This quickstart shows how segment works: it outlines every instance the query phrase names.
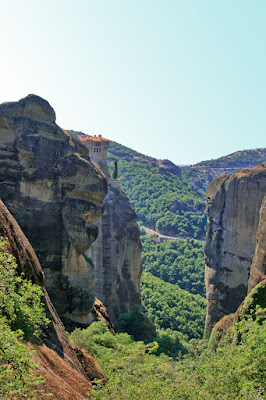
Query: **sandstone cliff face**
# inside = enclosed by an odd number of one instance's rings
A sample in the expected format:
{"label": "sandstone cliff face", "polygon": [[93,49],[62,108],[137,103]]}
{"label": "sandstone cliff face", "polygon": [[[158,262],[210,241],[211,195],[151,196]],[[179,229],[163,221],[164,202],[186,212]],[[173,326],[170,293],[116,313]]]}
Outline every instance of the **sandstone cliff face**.
{"label": "sandstone cliff face", "polygon": [[260,211],[260,215],[259,224],[257,232],[257,242],[254,256],[251,268],[251,271],[248,284],[248,292],[250,292],[262,279],[266,279],[266,195],[265,195],[262,202]]}
{"label": "sandstone cliff face", "polygon": [[129,311],[132,305],[136,304],[140,304],[140,280],[142,271],[141,262],[141,244],[139,236],[139,229],[137,223],[137,217],[125,194],[116,182],[110,179],[108,181],[108,193],[104,201],[104,214],[96,223],[99,229],[99,234],[97,239],[91,246],[86,253],[87,257],[92,260],[91,275],[94,276],[96,287],[96,296],[103,302],[107,309],[111,318],[115,321],[120,313]]}
{"label": "sandstone cliff face", "polygon": [[90,266],[83,255],[97,236],[98,228],[94,223],[103,213],[102,203],[107,191],[106,179],[102,173],[87,156],[88,150],[74,137],[56,125],[54,111],[47,101],[35,95],[30,95],[16,103],[3,103],[0,107],[0,197],[17,220],[36,252],[46,276],[46,287],[58,313],[68,327],[78,324],[88,324],[95,296],[94,285],[88,273]]}
{"label": "sandstone cliff face", "polygon": [[[235,174],[222,176],[214,180],[209,186],[207,192],[207,206],[208,224],[205,251],[205,271],[206,289],[208,308],[206,320],[206,326],[209,330],[220,318],[235,311],[244,299],[247,293],[249,276],[251,272],[250,290],[261,277],[263,261],[265,266],[265,240],[263,246],[265,221],[265,212],[262,204],[266,191],[266,163],[251,170],[242,171]],[[256,237],[259,221],[261,229],[258,233],[257,257],[251,270],[252,262],[256,247]],[[259,269],[259,274],[255,272],[255,268]]]}
{"label": "sandstone cliff face", "polygon": [[[50,393],[49,399],[63,400],[84,399],[91,386],[90,380],[95,378],[100,379],[105,379],[104,373],[94,359],[89,355],[81,351],[75,352],[70,344],[63,325],[55,310],[45,289],[43,289],[44,293],[43,303],[45,303],[46,313],[51,322],[48,326],[41,334],[41,342],[39,345],[28,343],[30,350],[35,350],[34,359],[39,365],[36,372],[45,378],[45,382],[41,388],[46,393]],[[0,200],[0,235],[8,238],[9,247],[4,250],[15,257],[18,267],[19,273],[23,272],[28,279],[41,286],[43,285],[44,279],[42,269],[36,256],[31,246],[15,220]]]}

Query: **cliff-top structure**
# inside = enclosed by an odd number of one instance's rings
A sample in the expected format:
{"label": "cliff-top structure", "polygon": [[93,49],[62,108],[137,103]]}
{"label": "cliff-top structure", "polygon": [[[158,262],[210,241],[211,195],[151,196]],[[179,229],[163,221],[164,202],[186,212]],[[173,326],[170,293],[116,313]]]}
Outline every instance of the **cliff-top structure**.
{"label": "cliff-top structure", "polygon": [[205,275],[207,300],[208,308],[206,322],[206,327],[210,330],[215,323],[225,315],[235,312],[250,290],[265,277],[266,255],[265,234],[266,236],[265,213],[266,173],[266,163],[262,163],[258,167],[219,177],[212,181],[207,190],[207,209],[208,222],[205,251]]}
{"label": "cliff-top structure", "polygon": [[[72,330],[75,326],[86,327],[97,317],[105,305],[112,318],[117,319],[119,313],[130,310],[132,305],[140,303],[141,247],[136,215],[126,196],[117,183],[109,179],[107,195],[107,180],[102,170],[98,166],[102,160],[101,168],[105,164],[107,169],[106,153],[109,141],[98,136],[91,140],[79,141],[84,135],[77,136],[74,132],[61,129],[55,122],[55,112],[47,101],[35,95],[30,95],[20,101],[0,105],[0,197],[18,222],[36,252],[45,275],[45,286],[58,313],[67,328]],[[90,153],[99,155],[101,159],[89,157]],[[95,306],[95,296],[100,299]],[[96,309],[101,300],[104,304]],[[89,248],[98,236],[94,246]],[[97,152],[91,149],[102,149]]]}
{"label": "cliff-top structure", "polygon": [[107,139],[102,137],[102,135],[95,136],[85,135],[81,135],[77,137],[79,138],[79,140],[83,143],[88,150],[89,151],[88,153],[89,157],[99,165],[104,174],[107,174],[107,149],[108,151],[110,141]]}
{"label": "cliff-top structure", "polygon": [[47,101],[35,95],[30,95],[17,102],[0,104],[0,197],[16,219],[32,245],[43,268],[46,278],[46,287],[57,311],[68,328],[77,325],[88,325],[95,297],[95,286],[88,274],[89,266],[84,254],[97,236],[99,230],[94,224],[103,212],[102,202],[107,192],[106,178],[88,156],[88,150],[76,137],[61,129],[55,122],[55,112]]}

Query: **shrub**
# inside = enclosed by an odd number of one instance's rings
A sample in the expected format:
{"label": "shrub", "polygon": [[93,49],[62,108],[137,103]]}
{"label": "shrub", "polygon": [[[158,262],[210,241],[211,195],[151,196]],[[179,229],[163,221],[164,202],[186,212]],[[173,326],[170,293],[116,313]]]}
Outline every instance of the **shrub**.
{"label": "shrub", "polygon": [[0,237],[0,391],[1,399],[14,400],[23,396],[32,394],[34,385],[35,386],[42,382],[42,378],[37,378],[31,371],[34,366],[30,361],[31,355],[22,339],[31,340],[36,340],[39,336],[38,330],[41,325],[45,325],[49,322],[45,315],[44,306],[42,302],[42,288],[16,274],[17,265],[13,256],[5,251],[5,247],[9,243]]}

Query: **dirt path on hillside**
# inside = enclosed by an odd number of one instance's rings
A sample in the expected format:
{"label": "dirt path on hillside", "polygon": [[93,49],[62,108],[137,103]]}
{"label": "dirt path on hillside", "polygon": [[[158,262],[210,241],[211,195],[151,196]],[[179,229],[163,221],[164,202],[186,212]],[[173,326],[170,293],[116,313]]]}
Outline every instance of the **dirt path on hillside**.
{"label": "dirt path on hillside", "polygon": [[173,240],[184,239],[188,239],[190,238],[186,238],[179,236],[170,236],[164,235],[147,227],[143,226],[140,228],[143,228],[145,231],[147,235],[152,236],[158,236],[160,238],[167,240]]}
{"label": "dirt path on hillside", "polygon": [[[152,236],[156,236],[161,239],[166,240],[173,240],[184,239],[189,240],[194,239],[190,237],[176,236],[169,236],[162,234],[147,227],[143,226],[141,226],[145,231],[147,235]],[[196,240],[201,240],[199,241],[203,242],[206,240],[195,239]]]}

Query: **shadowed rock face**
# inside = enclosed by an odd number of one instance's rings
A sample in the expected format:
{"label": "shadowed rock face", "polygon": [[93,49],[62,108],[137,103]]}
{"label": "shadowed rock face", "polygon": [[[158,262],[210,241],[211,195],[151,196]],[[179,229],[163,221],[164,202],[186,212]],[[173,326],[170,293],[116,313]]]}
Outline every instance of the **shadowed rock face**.
{"label": "shadowed rock face", "polygon": [[[251,272],[250,290],[261,280],[263,269],[260,265],[263,261],[265,269],[265,244],[263,240],[265,233],[265,212],[262,204],[266,191],[266,163],[253,169],[219,177],[210,184],[207,191],[207,206],[208,224],[205,249],[205,275],[208,310],[206,320],[206,328],[211,329],[214,324],[225,315],[235,312],[247,294],[249,277]],[[251,267],[256,247],[256,235],[260,220],[259,242],[256,253],[260,259]],[[254,272],[255,268],[259,269],[260,276]]]}
{"label": "shadowed rock face", "polygon": [[141,300],[140,293],[140,280],[142,271],[141,260],[141,244],[139,234],[139,229],[137,223],[137,217],[127,197],[118,184],[109,178],[108,183],[108,193],[104,201],[104,215],[96,222],[99,229],[99,235],[97,239],[88,250],[86,254],[92,261],[91,274],[94,278],[96,283],[96,295],[105,305],[112,320],[117,320],[118,315],[123,312],[128,312],[134,304],[140,304]]}
{"label": "shadowed rock face", "polygon": [[69,328],[74,324],[88,324],[89,314],[94,302],[95,293],[94,282],[90,281],[88,274],[88,264],[83,255],[97,236],[98,228],[93,224],[103,213],[102,203],[107,191],[106,179],[102,173],[87,156],[88,150],[76,139],[56,125],[54,111],[47,101],[35,95],[30,95],[18,102],[1,104],[0,110],[0,196],[20,225],[33,247],[43,268],[46,278],[46,287],[57,311]]}
{"label": "shadowed rock face", "polygon": [[[80,349],[77,353],[71,346],[63,325],[55,310],[45,289],[43,288],[44,294],[43,301],[45,305],[46,314],[51,323],[41,333],[40,342],[38,345],[28,343],[29,348],[36,351],[33,357],[38,364],[36,372],[45,378],[45,382],[40,388],[46,393],[51,393],[51,399],[61,400],[72,399],[78,399],[82,400],[91,387],[90,380],[96,379],[105,379],[105,376],[98,364],[90,355],[84,354]],[[26,278],[41,286],[44,284],[44,276],[41,267],[34,251],[17,223],[4,205],[0,200],[0,236],[7,238],[9,245],[5,247],[5,252],[11,254],[15,257],[18,268],[18,272],[25,274]]]}

